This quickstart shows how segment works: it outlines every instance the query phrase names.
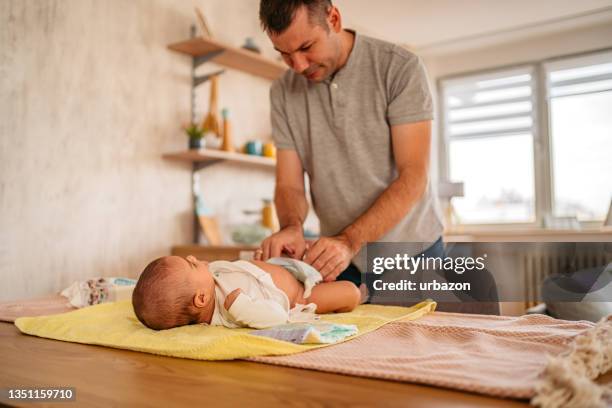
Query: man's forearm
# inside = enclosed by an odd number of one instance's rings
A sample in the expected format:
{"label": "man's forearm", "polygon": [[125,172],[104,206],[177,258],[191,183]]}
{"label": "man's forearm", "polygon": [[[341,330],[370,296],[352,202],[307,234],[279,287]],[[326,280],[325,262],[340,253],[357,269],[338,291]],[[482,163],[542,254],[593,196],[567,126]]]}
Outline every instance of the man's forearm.
{"label": "man's forearm", "polygon": [[275,204],[280,226],[282,229],[289,226],[297,226],[301,228],[308,212],[308,206],[305,195],[303,190],[285,186],[277,186],[275,189]]}
{"label": "man's forearm", "polygon": [[427,186],[428,174],[426,169],[416,169],[407,168],[398,177],[377,199],[371,207],[349,226],[340,233],[345,236],[351,244],[351,249],[356,253],[364,244],[377,240],[399,223],[421,198]]}

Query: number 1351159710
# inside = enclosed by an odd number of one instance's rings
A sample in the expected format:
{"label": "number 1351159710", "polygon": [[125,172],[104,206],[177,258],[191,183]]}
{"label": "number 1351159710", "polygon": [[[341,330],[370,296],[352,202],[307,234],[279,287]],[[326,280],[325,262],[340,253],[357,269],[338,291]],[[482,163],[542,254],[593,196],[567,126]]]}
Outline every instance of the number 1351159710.
{"label": "number 1351159710", "polygon": [[6,388],[1,390],[0,396],[1,396],[0,400],[10,400],[33,401],[74,401],[76,398],[76,394],[75,389],[70,387],[29,388],[14,387],[16,388]]}

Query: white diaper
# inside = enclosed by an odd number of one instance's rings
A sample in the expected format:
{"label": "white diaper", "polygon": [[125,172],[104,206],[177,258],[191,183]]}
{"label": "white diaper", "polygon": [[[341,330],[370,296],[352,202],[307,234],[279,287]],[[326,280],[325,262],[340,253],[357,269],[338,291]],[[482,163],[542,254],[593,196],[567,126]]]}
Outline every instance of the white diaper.
{"label": "white diaper", "polygon": [[323,280],[322,275],[313,267],[305,262],[290,258],[284,257],[274,257],[276,258],[271,258],[266,261],[267,263],[280,266],[288,270],[298,280],[304,284],[304,298],[309,298],[314,287]]}

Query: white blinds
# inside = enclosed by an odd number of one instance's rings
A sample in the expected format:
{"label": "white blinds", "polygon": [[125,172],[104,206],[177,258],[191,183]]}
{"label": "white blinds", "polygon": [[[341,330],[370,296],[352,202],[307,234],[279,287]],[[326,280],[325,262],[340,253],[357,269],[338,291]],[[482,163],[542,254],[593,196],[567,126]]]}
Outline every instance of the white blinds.
{"label": "white blinds", "polygon": [[525,67],[485,74],[445,80],[441,82],[444,112],[444,132],[447,140],[497,136],[504,136],[516,134],[533,134],[532,129],[535,122],[535,87],[533,67]]}
{"label": "white blinds", "polygon": [[548,97],[556,97],[578,95],[612,90],[612,52],[602,52],[602,53],[550,62],[544,65],[547,75],[547,83]]}

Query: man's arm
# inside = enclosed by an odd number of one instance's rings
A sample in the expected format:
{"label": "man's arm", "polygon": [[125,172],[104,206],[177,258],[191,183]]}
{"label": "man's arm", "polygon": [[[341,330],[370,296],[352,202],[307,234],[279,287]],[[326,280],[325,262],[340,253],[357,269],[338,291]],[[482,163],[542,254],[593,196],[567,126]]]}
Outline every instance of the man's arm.
{"label": "man's arm", "polygon": [[320,271],[326,281],[333,281],[347,267],[351,259],[365,243],[377,240],[399,223],[421,198],[427,186],[429,165],[431,136],[431,120],[421,122],[392,126],[391,131],[394,157],[399,175],[377,199],[370,208],[337,236],[326,238],[322,238],[316,242],[306,255],[305,261]]}
{"label": "man's arm", "polygon": [[296,151],[292,150],[279,150],[277,160],[275,196],[275,205],[281,229],[278,233],[274,234],[263,241],[260,256],[256,256],[257,259],[266,260],[272,257],[279,257],[284,250],[295,258],[301,259],[304,253],[306,245],[303,236],[303,223],[307,215],[308,207],[305,195],[303,167]]}
{"label": "man's arm", "polygon": [[275,204],[281,229],[290,226],[296,226],[301,228],[308,211],[308,206],[305,195],[303,168],[297,152],[293,150],[280,150],[278,154],[276,171]]}

